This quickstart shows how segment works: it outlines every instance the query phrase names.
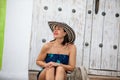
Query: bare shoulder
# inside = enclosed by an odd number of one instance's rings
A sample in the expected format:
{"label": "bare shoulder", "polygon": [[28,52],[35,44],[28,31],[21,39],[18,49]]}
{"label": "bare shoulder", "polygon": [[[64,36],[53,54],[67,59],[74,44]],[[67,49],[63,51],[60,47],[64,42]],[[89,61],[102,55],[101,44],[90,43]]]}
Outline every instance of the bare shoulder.
{"label": "bare shoulder", "polygon": [[70,50],[76,50],[76,45],[74,44],[68,44],[69,51]]}
{"label": "bare shoulder", "polygon": [[51,42],[48,42],[44,44],[42,48],[46,50],[50,49],[52,44]]}
{"label": "bare shoulder", "polygon": [[68,47],[69,51],[69,55],[73,56],[73,58],[76,54],[76,50],[77,52],[76,47],[76,45],[74,44],[69,44]]}

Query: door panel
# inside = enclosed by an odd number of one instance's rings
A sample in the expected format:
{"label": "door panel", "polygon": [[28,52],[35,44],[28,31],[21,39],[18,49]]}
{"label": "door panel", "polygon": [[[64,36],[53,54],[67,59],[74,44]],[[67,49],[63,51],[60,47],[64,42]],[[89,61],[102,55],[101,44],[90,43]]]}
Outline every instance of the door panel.
{"label": "door panel", "polygon": [[117,13],[116,4],[117,4],[116,1],[112,0],[106,0],[105,7],[105,11],[106,13],[104,22],[103,37],[103,45],[102,54],[101,69],[113,70],[117,70],[117,59],[118,51],[117,47],[115,50],[114,47],[114,46],[118,47],[118,40],[119,28],[116,24],[117,22],[117,18],[115,17],[116,11]]}
{"label": "door panel", "polygon": [[84,37],[83,36],[84,40],[83,48],[84,47],[83,52],[84,56],[83,54],[83,64],[88,70],[89,68],[90,56],[89,58],[90,54],[91,40],[92,24],[93,14],[93,0],[87,0],[86,3],[87,4],[86,7],[86,17],[85,26]]}
{"label": "door panel", "polygon": [[104,18],[105,17],[100,14],[103,12],[104,12],[105,4],[105,0],[99,0],[99,1],[98,5],[99,3],[98,7],[98,12],[96,15],[95,10],[96,7],[95,6],[97,0],[94,0],[93,9],[93,15],[92,28],[91,41],[91,45],[90,60],[90,68],[95,69],[100,69],[101,63],[101,58],[102,54],[101,56],[102,45],[103,37],[102,39],[103,33],[102,35],[103,31]]}

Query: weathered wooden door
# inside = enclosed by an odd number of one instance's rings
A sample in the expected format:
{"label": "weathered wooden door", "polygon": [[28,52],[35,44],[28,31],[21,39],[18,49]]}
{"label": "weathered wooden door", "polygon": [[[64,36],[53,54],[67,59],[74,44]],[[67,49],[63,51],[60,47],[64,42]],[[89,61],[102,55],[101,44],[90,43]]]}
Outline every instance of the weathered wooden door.
{"label": "weathered wooden door", "polygon": [[77,66],[81,66],[81,65],[85,66],[88,70],[89,74],[105,75],[120,76],[120,46],[119,48],[120,42],[120,16],[119,18],[120,10],[120,0],[34,0],[33,9],[32,31],[31,38],[31,44],[29,60],[29,70],[40,70],[40,67],[37,66],[35,61],[38,55],[43,44],[53,39],[52,37],[52,33],[48,25],[48,21],[57,21],[64,22],[71,26],[75,31],[76,35],[76,39],[75,43],[77,47]]}
{"label": "weathered wooden door", "polygon": [[87,0],[86,6],[87,6],[86,14],[85,33],[84,42],[84,46],[83,55],[84,53],[83,61],[83,65],[85,65],[88,69],[89,67],[89,73],[92,74],[103,75],[120,76],[119,72],[120,70],[120,56],[119,47],[120,39],[119,41],[120,35],[120,16],[119,18],[120,10],[120,0]]}

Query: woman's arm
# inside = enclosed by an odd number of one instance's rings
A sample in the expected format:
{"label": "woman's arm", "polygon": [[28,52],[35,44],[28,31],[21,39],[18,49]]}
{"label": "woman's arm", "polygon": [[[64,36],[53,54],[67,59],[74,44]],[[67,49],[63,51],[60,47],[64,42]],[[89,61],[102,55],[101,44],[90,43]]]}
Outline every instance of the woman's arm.
{"label": "woman's arm", "polygon": [[69,64],[67,65],[62,64],[58,64],[58,66],[62,66],[66,71],[73,71],[76,65],[76,46],[74,45],[70,45],[69,51],[70,50],[69,60]]}
{"label": "woman's arm", "polygon": [[48,48],[49,50],[49,44],[48,46],[49,43],[46,44],[42,46],[44,47],[42,47],[40,52],[36,61],[36,64],[42,67],[46,67],[46,62],[45,64],[44,60],[47,54]]}

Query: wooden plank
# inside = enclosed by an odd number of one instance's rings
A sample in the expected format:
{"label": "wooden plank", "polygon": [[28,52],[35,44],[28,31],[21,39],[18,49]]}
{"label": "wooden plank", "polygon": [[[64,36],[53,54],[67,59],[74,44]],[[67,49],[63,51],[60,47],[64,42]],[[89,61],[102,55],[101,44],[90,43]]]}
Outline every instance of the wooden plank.
{"label": "wooden plank", "polygon": [[[32,47],[30,48],[30,55],[29,55],[29,68],[31,70],[35,68],[40,68],[36,65],[35,61],[38,55],[38,54],[40,50],[39,49],[37,49],[37,46],[36,43],[38,43],[37,36],[38,35],[37,28],[39,23],[39,14],[37,13],[39,10],[42,10],[38,8],[39,5],[38,5],[39,1],[37,0],[36,1],[33,1],[34,4],[33,4],[33,17],[32,18],[34,19],[32,20],[32,34],[31,34],[31,45],[30,46]],[[39,40],[39,43],[41,43],[42,44],[42,42]],[[41,45],[38,44],[41,47]],[[40,35],[42,36],[41,34],[39,34]],[[35,67],[33,68],[33,67]]]}
{"label": "wooden plank", "polygon": [[111,72],[109,71],[110,72],[106,71],[98,70],[94,70],[90,69],[90,73],[88,74],[99,75],[111,75]]}
{"label": "wooden plank", "polygon": [[118,46],[118,36],[119,28],[116,24],[117,20],[115,16],[116,10],[116,1],[114,0],[106,0],[105,9],[106,14],[105,17],[104,26],[103,39],[103,43],[102,58],[101,69],[112,70],[117,70],[117,49],[113,49],[114,44],[115,45]]}
{"label": "wooden plank", "polygon": [[95,14],[95,0],[94,1],[94,5],[93,3],[94,7],[93,22],[92,32],[92,36],[91,39],[92,37],[91,42],[91,47],[90,62],[90,68],[95,69],[100,69],[101,63],[101,50],[102,48],[98,46],[102,43],[102,34],[103,36],[102,32],[103,34],[102,30],[103,31],[104,17],[100,14],[104,11],[105,5],[105,0],[99,0],[99,7],[98,14]]}
{"label": "wooden plank", "polygon": [[[58,0],[35,0],[34,3],[33,14],[32,31],[31,44],[31,48],[29,60],[29,70],[38,70],[41,68],[36,65],[35,61],[39,53],[41,48],[44,43],[43,44],[42,40],[44,41],[45,38],[46,42],[50,41],[52,38],[52,33],[49,27],[48,26],[48,21],[58,21],[67,23],[69,25],[75,30],[76,34],[76,38],[77,38],[75,43],[77,46],[77,66],[80,66],[82,62],[82,51],[83,37],[84,33],[85,17],[85,12],[86,0],[69,0],[69,1],[67,0],[63,2],[64,1]],[[74,10],[72,13],[73,8],[74,9],[76,10],[74,14]],[[82,4],[82,8],[81,6]],[[62,11],[59,11],[60,10]]]}
{"label": "wooden plank", "polygon": [[103,76],[101,75],[106,76],[119,76],[117,75],[118,71],[106,70],[93,69],[90,69],[89,72],[89,74],[95,75],[99,75]]}
{"label": "wooden plank", "polygon": [[[86,7],[85,9],[86,4],[86,0],[75,0],[77,1],[71,0],[73,1],[70,6],[72,8],[70,9],[75,9],[76,11],[77,12],[73,13],[70,15],[68,20],[66,21],[69,21],[70,24],[74,29],[76,33],[76,39],[75,43],[77,48],[77,60],[76,61],[77,65],[76,66],[78,67],[82,65],[82,59],[83,53],[82,55],[83,43],[83,38],[84,32],[85,18],[85,11]],[[66,5],[69,3],[64,4]],[[65,11],[66,15],[67,15],[67,14]],[[73,4],[75,5],[72,5]],[[83,6],[80,6],[81,5]]]}
{"label": "wooden plank", "polygon": [[[91,41],[91,37],[92,25],[92,21],[93,17],[92,19],[93,15],[92,17],[93,13],[92,10],[93,12],[93,0],[87,0],[87,1],[86,5],[87,3],[86,8],[86,19],[85,26],[84,37],[84,41],[83,48],[84,46],[83,52],[84,56],[83,54],[83,64],[88,70],[89,68],[89,61],[90,51]],[[85,43],[87,45],[88,43],[88,46],[85,46]]]}
{"label": "wooden plank", "polygon": [[36,71],[30,71],[28,72],[29,78],[29,80],[37,80],[37,74],[40,72]]}
{"label": "wooden plank", "polygon": [[[117,23],[116,24],[119,28],[119,38],[118,42],[119,40],[118,47],[118,55],[117,66],[117,70],[120,71],[120,0],[117,0],[116,6],[117,10],[116,13],[119,13],[119,17],[117,17]],[[120,72],[118,72],[118,76],[120,76]]]}
{"label": "wooden plank", "polygon": [[106,76],[99,76],[93,75],[89,75],[90,80],[120,80],[120,77],[116,77]]}

